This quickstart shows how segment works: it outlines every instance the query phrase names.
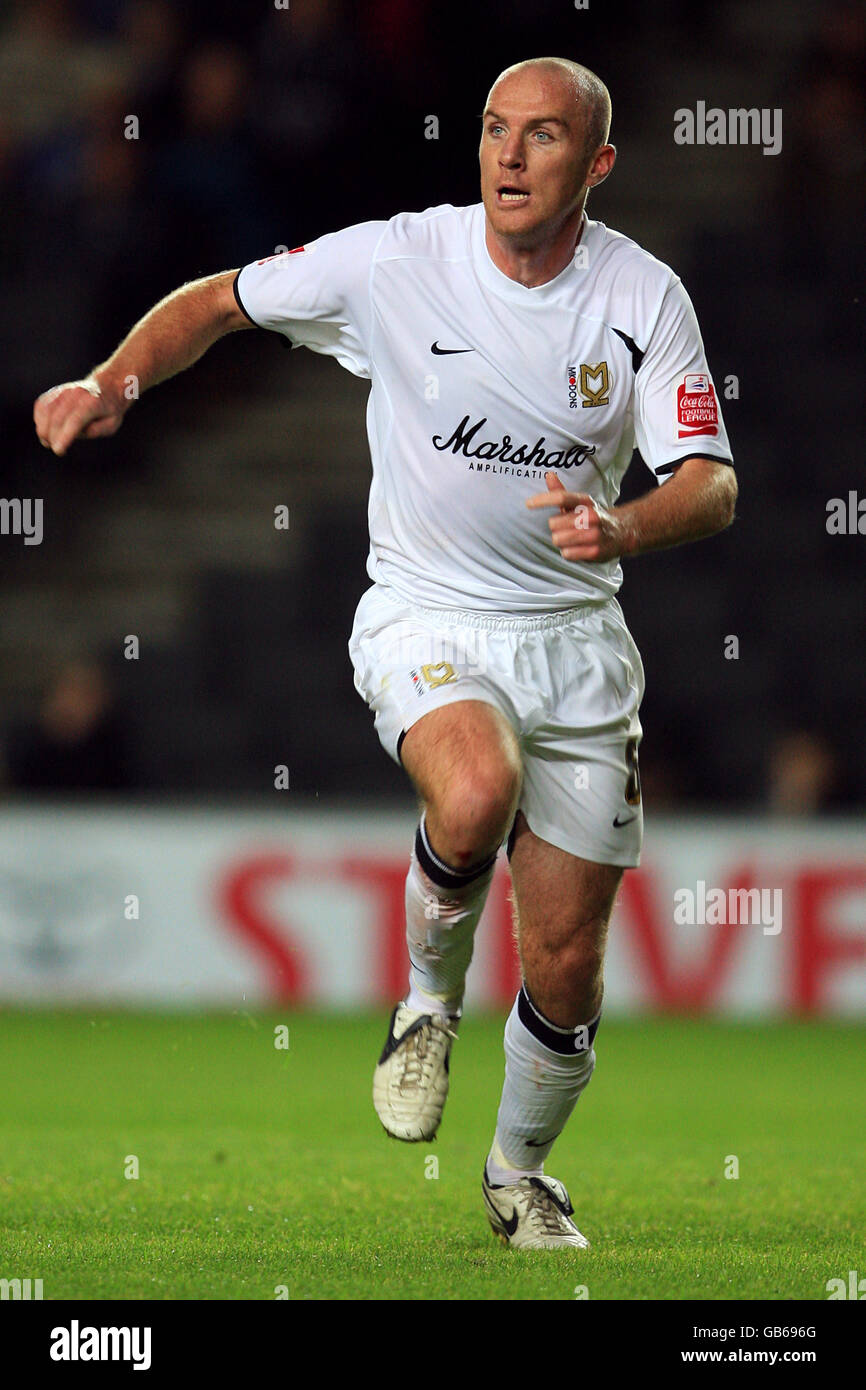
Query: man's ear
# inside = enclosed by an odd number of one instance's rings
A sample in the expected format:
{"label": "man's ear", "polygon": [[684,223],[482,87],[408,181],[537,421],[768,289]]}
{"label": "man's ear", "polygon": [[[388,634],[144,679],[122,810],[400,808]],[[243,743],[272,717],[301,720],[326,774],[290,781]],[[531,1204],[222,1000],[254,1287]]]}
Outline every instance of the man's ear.
{"label": "man's ear", "polygon": [[609,174],[613,168],[616,158],[616,148],[610,144],[606,144],[599,147],[594,156],[585,180],[586,185],[589,189],[598,186]]}

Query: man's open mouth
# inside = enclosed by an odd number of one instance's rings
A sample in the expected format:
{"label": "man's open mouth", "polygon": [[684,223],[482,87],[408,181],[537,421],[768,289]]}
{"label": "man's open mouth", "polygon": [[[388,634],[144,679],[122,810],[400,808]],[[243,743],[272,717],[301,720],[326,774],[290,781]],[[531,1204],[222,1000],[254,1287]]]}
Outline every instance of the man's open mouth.
{"label": "man's open mouth", "polygon": [[497,199],[500,203],[518,205],[526,202],[530,196],[529,191],[520,189],[509,185],[504,185],[497,189]]}

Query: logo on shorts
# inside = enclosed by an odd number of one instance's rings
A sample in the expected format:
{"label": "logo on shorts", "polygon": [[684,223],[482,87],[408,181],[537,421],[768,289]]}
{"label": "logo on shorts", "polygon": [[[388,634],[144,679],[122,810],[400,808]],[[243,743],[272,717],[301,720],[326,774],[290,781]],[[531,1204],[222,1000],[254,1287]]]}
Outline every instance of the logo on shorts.
{"label": "logo on shorts", "polygon": [[683,382],[677,389],[677,416],[679,425],[678,438],[684,438],[703,435],[715,436],[718,432],[718,409],[713,385],[707,374],[686,374]]}
{"label": "logo on shorts", "polygon": [[458,678],[452,663],[443,661],[438,663],[429,663],[410,671],[410,676],[416,693],[419,697],[447,683],[455,682]]}

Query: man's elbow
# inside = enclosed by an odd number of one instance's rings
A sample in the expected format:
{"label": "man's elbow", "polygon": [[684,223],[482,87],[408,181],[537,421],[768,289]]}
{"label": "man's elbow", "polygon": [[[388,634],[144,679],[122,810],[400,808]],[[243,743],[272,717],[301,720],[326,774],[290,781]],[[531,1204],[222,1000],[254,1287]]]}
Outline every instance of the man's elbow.
{"label": "man's elbow", "polygon": [[724,529],[730,526],[735,518],[736,505],[738,494],[738,483],[733,466],[723,466],[721,470],[722,478],[722,520],[720,529]]}
{"label": "man's elbow", "polygon": [[716,459],[702,459],[695,465],[702,469],[703,502],[706,520],[711,528],[706,534],[714,534],[729,527],[735,519],[735,512],[738,493],[738,484],[733,466]]}

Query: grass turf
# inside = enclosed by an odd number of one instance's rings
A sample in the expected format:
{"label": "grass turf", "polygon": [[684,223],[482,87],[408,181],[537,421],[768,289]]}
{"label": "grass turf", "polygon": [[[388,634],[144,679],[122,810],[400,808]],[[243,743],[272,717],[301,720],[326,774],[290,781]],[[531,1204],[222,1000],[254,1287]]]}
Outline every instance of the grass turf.
{"label": "grass turf", "polygon": [[[489,1234],[480,1199],[480,1171],[492,1132],[502,1075],[501,1018],[465,1018],[452,1060],[452,1091],[437,1142],[403,1146],[383,1135],[370,1102],[371,1071],[385,1035],[386,1015],[333,1017],[312,1014],[171,1016],[11,1011],[0,1016],[0,1277],[42,1278],[45,1299],[273,1299],[281,1286],[291,1299],[570,1299],[584,1286],[590,1299],[826,1299],[826,1280],[866,1268],[866,1219],[862,1159],[864,1125],[863,1028],[826,1022],[744,1025],[688,1019],[605,1021],[598,1039],[598,1072],[546,1168],[567,1183],[591,1251],[522,1254],[502,1248]],[[289,1050],[276,1049],[274,1029],[289,1026]],[[739,1178],[725,1178],[729,1155],[738,1159]]]}

